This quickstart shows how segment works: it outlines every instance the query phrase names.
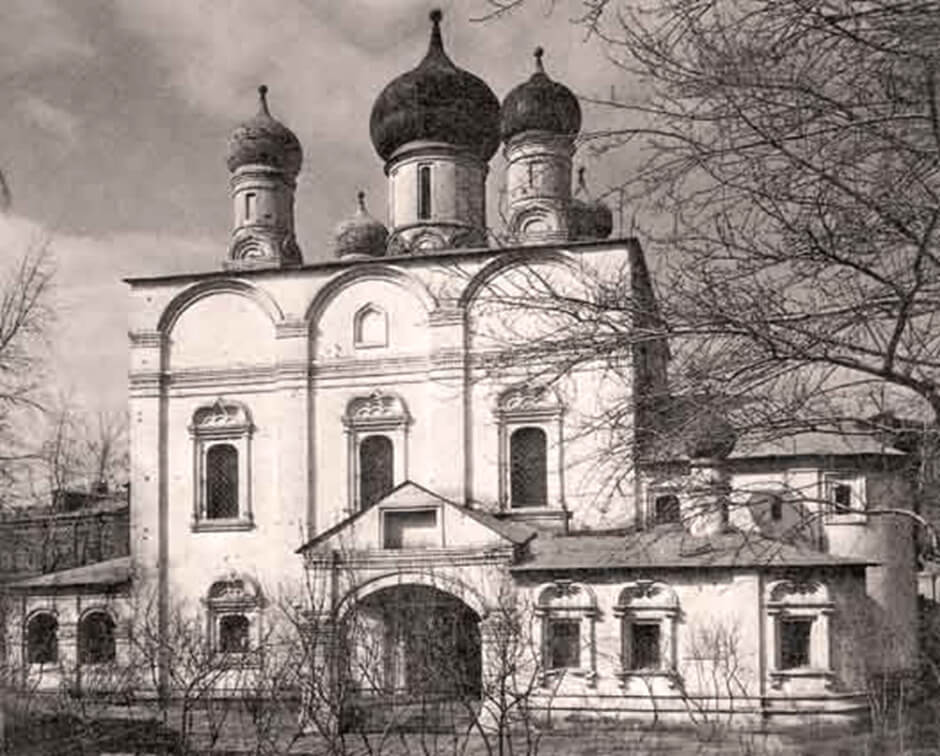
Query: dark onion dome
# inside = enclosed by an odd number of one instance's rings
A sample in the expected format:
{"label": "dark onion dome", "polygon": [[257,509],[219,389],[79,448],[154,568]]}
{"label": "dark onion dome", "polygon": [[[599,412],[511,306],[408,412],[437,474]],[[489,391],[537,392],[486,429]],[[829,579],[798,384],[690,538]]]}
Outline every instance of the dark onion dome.
{"label": "dark onion dome", "polygon": [[384,225],[368,213],[365,203],[365,194],[362,190],[358,192],[358,209],[352,217],[338,224],[335,230],[335,252],[338,257],[354,255],[377,257],[385,255],[388,230]]}
{"label": "dark onion dome", "polygon": [[723,412],[713,406],[709,406],[708,399],[702,399],[702,406],[690,412],[682,430],[684,451],[690,459],[726,459],[734,449],[738,436],[734,427]]}
{"label": "dark onion dome", "polygon": [[499,144],[499,101],[485,82],[471,73],[457,67],[444,52],[440,29],[441,12],[436,10],[431,12],[432,29],[429,47],[426,55],[416,68],[399,76],[386,86],[374,103],[370,119],[370,136],[377,152],[386,162],[400,146],[416,140],[436,141],[470,149],[486,162],[492,157]]}
{"label": "dark onion dome", "polygon": [[543,49],[539,47],[535,49],[536,70],[528,80],[514,88],[506,97],[501,107],[501,137],[507,143],[513,136],[526,131],[535,130],[576,137],[581,125],[581,110],[577,98],[566,86],[551,79],[546,74],[542,63]]}
{"label": "dark onion dome", "polygon": [[584,167],[580,167],[578,171],[578,187],[571,201],[569,219],[570,236],[574,240],[607,239],[613,231],[613,218],[611,209],[600,200],[590,198],[586,185]]}
{"label": "dark onion dome", "polygon": [[257,114],[237,127],[229,138],[227,162],[229,171],[233,172],[243,165],[260,164],[280,169],[294,176],[299,172],[302,162],[302,149],[299,140],[292,131],[270,115],[267,102],[267,87],[263,85],[258,88],[259,96],[259,109]]}

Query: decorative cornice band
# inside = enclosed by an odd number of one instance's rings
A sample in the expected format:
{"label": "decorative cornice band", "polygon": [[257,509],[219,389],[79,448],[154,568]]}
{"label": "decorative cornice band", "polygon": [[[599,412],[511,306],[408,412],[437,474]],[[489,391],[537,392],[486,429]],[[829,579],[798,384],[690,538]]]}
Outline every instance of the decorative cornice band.
{"label": "decorative cornice band", "polygon": [[132,348],[161,348],[163,341],[163,334],[155,330],[141,330],[137,331],[128,331],[128,337]]}
{"label": "decorative cornice band", "polygon": [[309,335],[309,326],[304,320],[287,320],[276,323],[275,328],[276,339],[299,338],[307,338]]}

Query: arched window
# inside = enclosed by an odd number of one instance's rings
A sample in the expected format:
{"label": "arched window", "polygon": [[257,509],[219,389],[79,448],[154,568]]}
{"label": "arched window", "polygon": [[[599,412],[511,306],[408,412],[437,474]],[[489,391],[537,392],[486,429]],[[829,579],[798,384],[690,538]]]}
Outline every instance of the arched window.
{"label": "arched window", "polygon": [[418,168],[418,220],[426,220],[431,218],[431,199],[432,195],[431,188],[431,167],[428,165],[423,165]]}
{"label": "arched window", "polygon": [[206,518],[211,519],[221,519],[236,518],[239,512],[238,501],[238,452],[232,444],[216,444],[209,448],[206,457]]}
{"label": "arched window", "polygon": [[543,506],[547,504],[547,476],[546,455],[547,447],[546,434],[542,429],[533,427],[524,427],[512,432],[510,439],[510,499],[513,507],[530,506]]}
{"label": "arched window", "polygon": [[353,326],[354,334],[354,346],[358,348],[379,347],[386,346],[388,341],[387,330],[387,318],[384,312],[376,306],[370,304],[365,306],[356,313]]}
{"label": "arched window", "polygon": [[392,441],[385,435],[371,435],[363,439],[359,447],[360,495],[361,508],[365,508],[373,504],[380,499],[394,487],[394,453]]}
{"label": "arched window", "polygon": [[199,407],[195,412],[189,429],[193,439],[194,463],[195,472],[194,491],[193,529],[199,531],[228,531],[249,529],[253,527],[251,507],[251,462],[250,443],[254,428],[248,408],[241,403],[220,398],[210,405]]}
{"label": "arched window", "polygon": [[218,649],[221,653],[242,653],[249,650],[249,620],[244,614],[231,614],[220,616],[218,632],[219,636]]}
{"label": "arched window", "polygon": [[95,611],[88,614],[81,620],[78,630],[78,658],[80,664],[92,664],[113,662],[116,656],[115,637],[115,624],[112,618],[104,611]]}
{"label": "arched window", "polygon": [[27,662],[31,664],[49,664],[58,662],[58,647],[57,636],[58,624],[56,619],[52,614],[42,613],[32,617],[27,624],[26,640]]}

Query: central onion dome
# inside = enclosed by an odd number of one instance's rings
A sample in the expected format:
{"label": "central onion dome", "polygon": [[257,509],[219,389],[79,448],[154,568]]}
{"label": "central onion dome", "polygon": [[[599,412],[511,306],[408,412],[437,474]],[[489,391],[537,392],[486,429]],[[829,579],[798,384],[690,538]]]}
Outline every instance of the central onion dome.
{"label": "central onion dome", "polygon": [[416,68],[399,76],[386,86],[374,103],[370,119],[370,135],[377,153],[386,161],[404,144],[419,140],[442,142],[471,150],[485,161],[489,161],[498,147],[500,107],[498,99],[482,79],[456,66],[444,51],[440,29],[441,11],[435,10],[430,13],[432,29],[429,47],[426,55]]}
{"label": "central onion dome", "polygon": [[335,230],[335,254],[339,257],[344,257],[352,255],[376,257],[385,255],[388,232],[383,224],[368,213],[365,203],[365,194],[362,190],[358,192],[358,207],[355,215],[339,224]]}
{"label": "central onion dome", "polygon": [[245,165],[263,165],[282,170],[291,175],[295,175],[299,172],[302,162],[302,150],[300,142],[294,133],[280,122],[271,116],[267,102],[267,87],[263,85],[258,88],[259,96],[259,109],[256,115],[238,126],[230,136],[228,146],[227,165],[230,173]]}
{"label": "central onion dome", "polygon": [[543,49],[539,47],[535,49],[536,70],[530,78],[510,91],[503,103],[501,111],[501,138],[507,142],[515,135],[528,131],[543,131],[561,135],[576,136],[581,127],[581,110],[577,99],[569,88],[547,77],[542,63]]}

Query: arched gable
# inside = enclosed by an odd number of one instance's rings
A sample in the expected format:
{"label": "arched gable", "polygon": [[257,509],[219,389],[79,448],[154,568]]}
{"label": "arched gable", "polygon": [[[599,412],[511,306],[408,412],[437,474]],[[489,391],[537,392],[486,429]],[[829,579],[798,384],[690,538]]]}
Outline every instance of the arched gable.
{"label": "arched gable", "polygon": [[274,325],[284,320],[283,313],[274,298],[267,292],[245,281],[225,278],[226,279],[213,279],[199,282],[185,289],[174,297],[164,310],[158,322],[157,330],[164,335],[169,333],[180,316],[195,303],[214,294],[226,293],[240,295],[254,302],[267,316]]}
{"label": "arched gable", "polygon": [[384,281],[394,283],[410,291],[421,303],[428,314],[436,308],[436,301],[424,284],[403,270],[386,264],[367,264],[363,263],[355,266],[339,274],[324,284],[317,293],[309,306],[305,315],[305,319],[311,329],[315,326],[331,301],[343,290],[356,283],[372,280]]}
{"label": "arched gable", "polygon": [[539,249],[533,250],[508,252],[497,257],[488,263],[472,277],[459,298],[459,306],[464,309],[469,308],[482,289],[494,279],[509,269],[535,264],[551,263],[558,264],[573,270],[575,265],[573,258],[564,251]]}

